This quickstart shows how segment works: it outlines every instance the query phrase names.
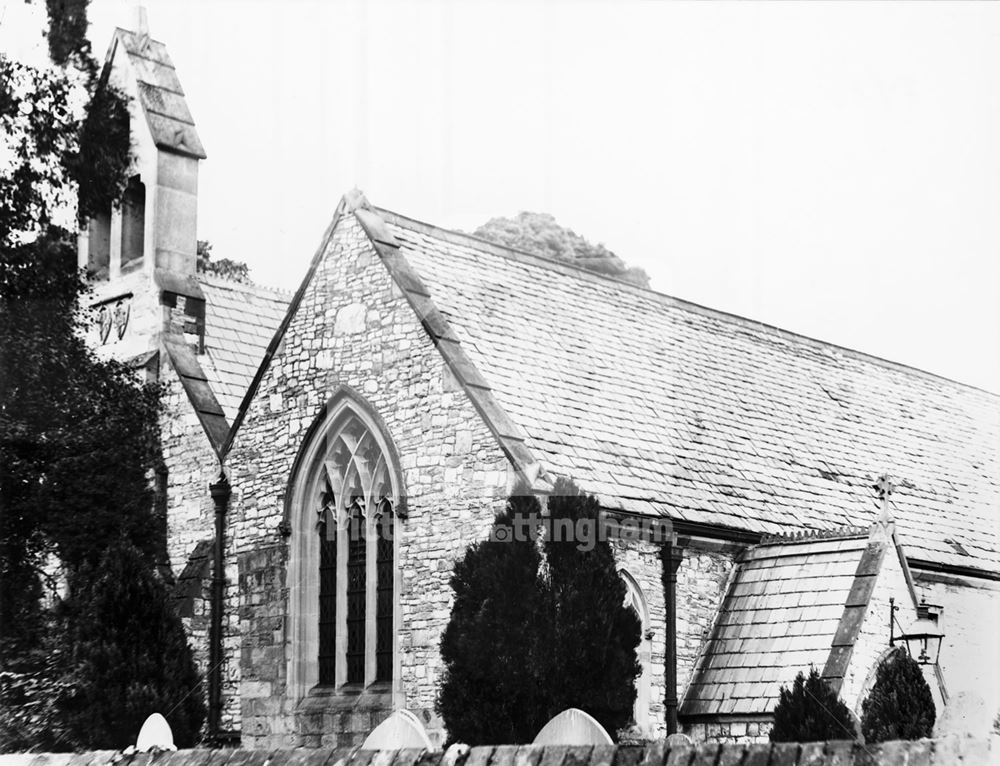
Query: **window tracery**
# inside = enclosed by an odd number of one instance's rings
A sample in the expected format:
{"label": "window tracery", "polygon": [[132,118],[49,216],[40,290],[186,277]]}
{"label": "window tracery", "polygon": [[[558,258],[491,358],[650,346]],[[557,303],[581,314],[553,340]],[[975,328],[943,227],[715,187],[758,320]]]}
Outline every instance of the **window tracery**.
{"label": "window tracery", "polygon": [[313,529],[298,531],[288,572],[302,583],[292,590],[292,634],[300,656],[291,664],[290,678],[299,695],[315,686],[362,689],[377,683],[390,684],[394,677],[397,549],[395,538],[398,498],[397,475],[386,441],[371,419],[348,402],[332,408],[327,427],[320,429],[303,451],[304,475],[296,480],[295,505],[302,521]]}

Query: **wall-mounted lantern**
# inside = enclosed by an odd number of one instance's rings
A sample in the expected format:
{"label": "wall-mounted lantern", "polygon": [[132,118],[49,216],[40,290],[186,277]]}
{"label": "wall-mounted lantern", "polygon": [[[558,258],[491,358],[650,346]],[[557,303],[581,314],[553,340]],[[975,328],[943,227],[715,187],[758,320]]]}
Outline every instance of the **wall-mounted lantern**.
{"label": "wall-mounted lantern", "polygon": [[[939,607],[935,605],[929,605],[923,599],[917,608],[917,618],[906,631],[902,631],[898,637],[904,644],[910,657],[922,665],[937,665],[942,641],[944,634],[938,626]],[[897,639],[893,627],[898,624],[895,618],[895,614],[899,609],[894,603],[894,599],[890,598],[890,645],[894,646]]]}

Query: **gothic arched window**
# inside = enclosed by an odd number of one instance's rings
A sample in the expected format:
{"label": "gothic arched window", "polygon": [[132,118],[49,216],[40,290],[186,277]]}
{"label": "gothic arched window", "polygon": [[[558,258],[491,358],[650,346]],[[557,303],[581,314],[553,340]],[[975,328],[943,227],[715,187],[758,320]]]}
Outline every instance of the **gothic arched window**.
{"label": "gothic arched window", "polygon": [[299,697],[314,686],[341,688],[365,688],[375,684],[391,685],[394,675],[395,614],[397,565],[396,518],[400,494],[398,474],[388,442],[375,421],[346,396],[328,408],[328,415],[308,440],[299,458],[290,508],[293,536],[289,571],[292,651],[289,678]]}
{"label": "gothic arched window", "polygon": [[641,639],[636,651],[641,667],[641,673],[636,679],[636,697],[633,713],[633,722],[643,734],[650,726],[650,670],[651,656],[649,633],[649,613],[645,598],[638,583],[630,573],[623,569],[619,573],[626,586],[625,606],[633,610],[641,624]]}

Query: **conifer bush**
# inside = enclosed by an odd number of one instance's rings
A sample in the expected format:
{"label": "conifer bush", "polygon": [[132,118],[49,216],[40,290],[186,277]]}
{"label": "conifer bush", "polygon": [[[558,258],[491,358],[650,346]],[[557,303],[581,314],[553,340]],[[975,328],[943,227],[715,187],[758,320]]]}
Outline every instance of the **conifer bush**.
{"label": "conifer bush", "polygon": [[535,630],[547,620],[545,594],[538,573],[541,558],[534,539],[511,535],[513,518],[541,518],[537,497],[516,495],[508,500],[505,513],[496,518],[489,540],[472,545],[456,565],[450,582],[455,595],[450,620],[441,641],[441,653],[446,669],[439,688],[437,710],[446,722],[450,740],[473,744],[530,742],[547,719],[544,691],[539,685],[537,658],[533,656],[540,648]]}
{"label": "conifer bush", "polygon": [[862,703],[862,732],[867,742],[919,739],[932,736],[936,713],[932,694],[919,665],[904,649],[897,648],[880,663],[876,671],[876,681],[869,695]]}
{"label": "conifer bush", "polygon": [[801,671],[797,675],[790,690],[783,685],[779,692],[779,700],[774,710],[774,722],[769,736],[772,742],[806,742],[849,739],[853,739],[857,736],[853,718],[846,705],[821,677],[815,668],[810,668],[807,678]]}
{"label": "conifer bush", "polygon": [[151,713],[158,712],[168,719],[177,747],[194,746],[205,715],[200,679],[191,656],[180,619],[174,614],[166,585],[135,546],[123,540],[110,546],[98,565],[81,574],[82,587],[67,608],[65,646],[68,687],[59,699],[60,717],[74,742],[91,749],[123,748],[134,743],[142,724]]}
{"label": "conifer bush", "polygon": [[[549,665],[552,695],[550,710],[553,715],[569,707],[577,707],[589,713],[613,736],[631,723],[636,694],[635,680],[642,670],[635,653],[641,638],[641,624],[634,611],[625,606],[626,587],[619,574],[610,544],[606,541],[578,539],[561,540],[555,534],[545,542],[549,589],[554,618]],[[548,509],[552,529],[590,529],[595,538],[600,522],[600,509],[596,499],[583,493],[570,480],[558,479],[549,500]]]}
{"label": "conifer bush", "polygon": [[609,543],[596,540],[599,509],[596,501],[578,490],[571,482],[559,481],[549,499],[550,526],[578,531],[590,525],[587,539],[547,539],[540,549],[534,536],[542,513],[537,498],[515,493],[495,523],[489,540],[472,545],[456,566],[451,582],[456,601],[440,647],[445,666],[436,707],[448,730],[450,739],[471,745],[529,743],[549,719],[566,708],[577,707],[591,714],[613,736],[630,723],[635,697],[635,679],[641,670],[636,655],[641,627],[635,613],[625,606],[625,586],[617,571]]}

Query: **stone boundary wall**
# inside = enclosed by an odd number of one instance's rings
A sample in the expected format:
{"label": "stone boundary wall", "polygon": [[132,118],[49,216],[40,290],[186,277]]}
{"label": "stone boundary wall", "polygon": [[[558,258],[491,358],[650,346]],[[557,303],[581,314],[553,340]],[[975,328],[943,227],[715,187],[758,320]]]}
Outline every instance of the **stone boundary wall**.
{"label": "stone boundary wall", "polygon": [[1000,738],[949,737],[940,739],[863,745],[848,740],[800,744],[792,743],[706,743],[671,747],[662,741],[643,746],[488,746],[472,748],[457,744],[445,751],[330,749],[236,750],[195,749],[153,754],[124,755],[115,751],[58,754],[34,753],[0,755],[0,766],[196,766],[992,766],[1000,761]]}

